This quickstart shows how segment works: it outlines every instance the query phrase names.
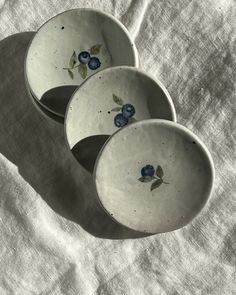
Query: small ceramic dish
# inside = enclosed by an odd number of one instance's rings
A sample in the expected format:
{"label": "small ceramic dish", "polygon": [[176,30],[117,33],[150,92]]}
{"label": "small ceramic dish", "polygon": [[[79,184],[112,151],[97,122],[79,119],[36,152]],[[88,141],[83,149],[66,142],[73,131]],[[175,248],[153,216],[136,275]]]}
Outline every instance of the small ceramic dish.
{"label": "small ceramic dish", "polygon": [[110,15],[94,9],[74,9],[62,13],[54,17],[48,21],[38,30],[29,46],[25,62],[25,79],[30,91],[40,104],[54,114],[64,117],[67,103],[76,86],[78,86],[82,83],[91,75],[102,69],[113,66],[122,65],[126,65],[138,67],[138,55],[137,50],[129,35],[128,30],[116,19]]}
{"label": "small ceramic dish", "polygon": [[214,178],[214,168],[211,156],[207,149],[197,136],[186,128],[176,123],[164,120],[145,120],[130,125],[117,132],[109,138],[105,145],[98,155],[94,171],[94,178],[98,197],[102,205],[111,217],[119,223],[133,230],[150,233],[158,233],[171,231],[182,227],[188,223],[198,214],[205,204],[212,190]]}
{"label": "small ceramic dish", "polygon": [[[176,121],[176,115],[174,105],[168,92],[161,82],[152,78],[141,70],[133,67],[122,66],[106,69],[92,76],[82,85],[75,91],[68,105],[65,120],[65,134],[69,147],[82,166],[91,171],[94,163],[90,163],[88,168],[85,162],[92,158],[95,162],[96,155],[108,137],[122,127],[133,122],[153,118],[158,118]],[[91,153],[95,155],[91,157]]]}

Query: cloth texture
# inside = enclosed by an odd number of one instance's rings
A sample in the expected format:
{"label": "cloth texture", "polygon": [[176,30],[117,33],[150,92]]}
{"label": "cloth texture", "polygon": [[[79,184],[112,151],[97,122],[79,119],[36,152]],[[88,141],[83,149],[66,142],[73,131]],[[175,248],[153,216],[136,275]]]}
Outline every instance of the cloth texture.
{"label": "cloth texture", "polygon": [[[236,196],[235,192],[236,174],[236,102],[236,0],[138,0],[60,1],[0,0],[0,229],[0,295],[52,294],[113,295],[215,294],[224,295],[236,294]],[[173,100],[177,113],[178,122],[193,131],[206,145],[212,154],[216,171],[216,176],[213,194],[201,213],[188,226],[173,232],[141,237],[111,221],[98,204],[91,176],[77,163],[68,149],[64,139],[63,126],[43,117],[36,109],[28,97],[24,80],[24,59],[27,47],[36,30],[49,18],[65,10],[79,7],[93,7],[112,14],[127,27],[138,48],[142,69],[161,80],[167,88]]]}

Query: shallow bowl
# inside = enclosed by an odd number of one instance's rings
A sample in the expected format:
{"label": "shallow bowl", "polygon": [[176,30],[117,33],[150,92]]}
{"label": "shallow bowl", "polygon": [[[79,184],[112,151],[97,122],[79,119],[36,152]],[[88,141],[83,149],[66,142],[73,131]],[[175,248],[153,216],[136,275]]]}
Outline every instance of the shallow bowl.
{"label": "shallow bowl", "polygon": [[199,138],[186,128],[176,123],[164,120],[144,120],[130,125],[117,132],[109,138],[105,145],[98,155],[94,171],[94,178],[98,197],[102,205],[109,215],[120,224],[137,231],[149,233],[158,233],[171,231],[184,226],[188,223],[201,211],[212,191],[214,176],[214,168],[212,158],[206,147]]}
{"label": "shallow bowl", "polygon": [[65,112],[68,101],[76,86],[80,85],[91,75],[102,69],[113,66],[121,65],[138,66],[138,56],[136,47],[132,41],[126,28],[116,19],[110,15],[94,9],[74,9],[62,13],[54,17],[48,21],[38,30],[29,46],[25,62],[25,75],[26,83],[34,97],[46,108],[57,115],[64,117]]}
{"label": "shallow bowl", "polygon": [[154,118],[158,118],[176,121],[176,115],[174,105],[168,92],[161,82],[151,77],[139,69],[133,67],[121,66],[103,70],[89,78],[84,84],[79,87],[73,95],[68,105],[65,121],[65,134],[69,147],[80,163],[84,166],[89,166],[88,170],[92,170],[96,156],[102,146],[108,137],[119,129],[128,124],[146,119]]}

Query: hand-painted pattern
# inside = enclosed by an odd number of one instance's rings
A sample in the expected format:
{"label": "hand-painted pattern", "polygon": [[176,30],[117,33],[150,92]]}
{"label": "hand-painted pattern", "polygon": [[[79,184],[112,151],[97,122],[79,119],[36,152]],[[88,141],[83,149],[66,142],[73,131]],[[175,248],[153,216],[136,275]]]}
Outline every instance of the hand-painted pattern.
{"label": "hand-painted pattern", "polygon": [[[151,191],[159,187],[162,183],[166,184],[170,184],[167,182],[163,181],[164,173],[162,168],[159,164],[156,169],[156,171],[153,166],[149,164],[146,164],[141,170],[141,175],[142,175],[138,180],[143,183],[152,182],[150,189]],[[156,176],[153,175],[155,174]],[[154,180],[156,181],[153,181]]]}
{"label": "hand-painted pattern", "polygon": [[87,76],[88,67],[91,70],[97,70],[101,65],[101,63],[98,57],[94,56],[95,55],[99,54],[102,45],[101,44],[97,44],[93,46],[87,51],[83,51],[79,52],[78,57],[77,56],[75,51],[73,51],[73,53],[69,61],[69,67],[64,67],[63,70],[67,70],[68,74],[72,80],[73,78],[74,80],[74,70],[77,69],[82,79],[85,79]]}
{"label": "hand-painted pattern", "polygon": [[136,121],[137,120],[133,117],[135,113],[135,109],[133,105],[129,103],[125,104],[121,98],[114,94],[113,95],[113,100],[118,106],[112,109],[111,112],[119,112],[114,118],[114,122],[115,126],[119,128],[124,126],[128,124]]}

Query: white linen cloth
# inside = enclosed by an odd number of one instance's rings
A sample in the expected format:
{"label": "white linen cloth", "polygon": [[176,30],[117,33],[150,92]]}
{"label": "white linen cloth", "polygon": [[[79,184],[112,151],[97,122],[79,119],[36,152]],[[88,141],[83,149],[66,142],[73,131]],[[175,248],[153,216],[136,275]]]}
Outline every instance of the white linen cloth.
{"label": "white linen cloth", "polygon": [[[235,194],[236,172],[236,99],[236,2],[232,0],[138,0],[60,1],[0,0],[0,209],[0,295],[54,294],[111,295],[127,294],[131,295],[158,294],[215,294],[224,295],[236,294],[236,198]],[[38,113],[27,95],[24,83],[23,69],[25,52],[33,33],[41,24],[58,13],[68,9],[81,7],[94,7],[110,13],[123,22],[135,40],[140,56],[142,68],[162,81],[172,96],[177,112],[179,122],[193,131],[205,142],[213,156],[216,170],[216,180],[213,194],[201,214],[185,228],[169,233],[134,239],[131,233],[110,220],[97,205],[91,178],[76,162],[65,144],[63,127]]]}

